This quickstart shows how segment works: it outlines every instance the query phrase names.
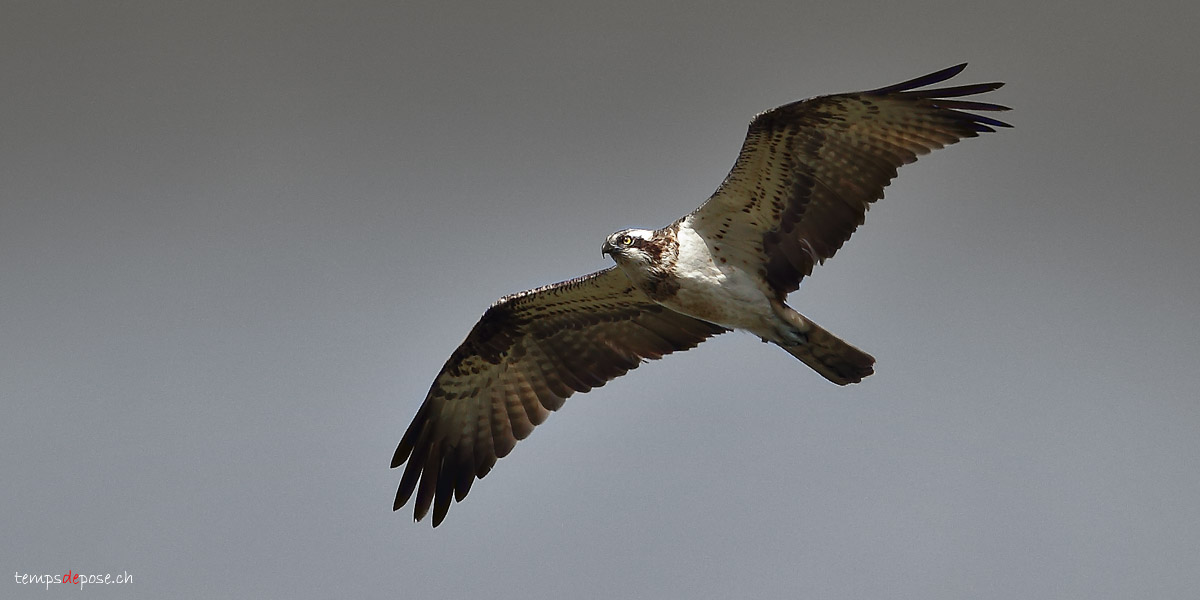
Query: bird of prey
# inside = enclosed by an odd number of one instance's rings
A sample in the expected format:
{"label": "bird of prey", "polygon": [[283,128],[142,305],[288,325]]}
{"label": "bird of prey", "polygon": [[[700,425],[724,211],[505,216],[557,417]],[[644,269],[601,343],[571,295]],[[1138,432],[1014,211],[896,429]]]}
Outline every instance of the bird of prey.
{"label": "bird of prey", "polygon": [[863,222],[868,205],[880,198],[900,166],[915,161],[919,155],[1008,124],[976,112],[1009,110],[1003,106],[961,98],[996,90],[1003,83],[987,83],[928,89],[962,72],[965,63],[897,84],[862,92],[821,96],[780,106],[755,116],[731,172],[702,206],[660,230],[626,229],[608,236],[601,248],[617,265],[588,275],[503,297],[489,308],[442,368],[393,455],[392,468],[405,463],[393,509],[403,507],[416,491],[414,518],[419,521],[433,508],[433,526],[442,522],[453,499],[461,502],[477,478],[481,478],[575,392],[587,392],[651,359],[694,347],[709,337],[731,330],[743,330],[778,346],[836,385],[852,384],[873,373],[873,357],[843,341],[788,306],[784,300],[817,265],[832,256]]}

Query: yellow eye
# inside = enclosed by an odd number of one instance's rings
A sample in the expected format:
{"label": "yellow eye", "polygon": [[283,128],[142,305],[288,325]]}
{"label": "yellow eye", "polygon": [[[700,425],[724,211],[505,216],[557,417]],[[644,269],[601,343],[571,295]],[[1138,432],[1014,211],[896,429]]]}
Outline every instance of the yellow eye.
{"label": "yellow eye", "polygon": [[622,237],[621,242],[622,246],[628,246],[632,245],[633,241],[633,237],[627,235]]}

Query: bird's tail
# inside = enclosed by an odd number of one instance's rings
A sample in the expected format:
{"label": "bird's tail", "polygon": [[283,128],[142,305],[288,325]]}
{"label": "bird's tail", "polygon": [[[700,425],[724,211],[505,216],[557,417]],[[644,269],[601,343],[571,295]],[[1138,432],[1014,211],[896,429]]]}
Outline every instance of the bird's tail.
{"label": "bird's tail", "polygon": [[807,339],[797,344],[779,344],[782,348],[830,381],[839,385],[845,385],[858,382],[873,373],[874,357],[853,346],[829,332],[794,310],[781,303],[777,310]]}

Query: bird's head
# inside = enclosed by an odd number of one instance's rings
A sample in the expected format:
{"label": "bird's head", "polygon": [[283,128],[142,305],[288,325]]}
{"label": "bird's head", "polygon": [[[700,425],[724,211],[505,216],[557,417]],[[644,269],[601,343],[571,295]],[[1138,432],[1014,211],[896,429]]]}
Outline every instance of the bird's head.
{"label": "bird's head", "polygon": [[655,258],[653,255],[654,231],[640,229],[625,229],[609,235],[602,246],[602,253],[610,256],[619,264],[629,264],[644,263],[648,264]]}

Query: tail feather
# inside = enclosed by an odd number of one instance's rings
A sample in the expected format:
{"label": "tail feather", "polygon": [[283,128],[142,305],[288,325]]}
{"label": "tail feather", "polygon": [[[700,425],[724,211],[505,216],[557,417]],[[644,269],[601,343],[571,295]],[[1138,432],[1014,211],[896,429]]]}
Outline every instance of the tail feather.
{"label": "tail feather", "polygon": [[793,345],[779,345],[786,351],[835,384],[842,385],[857,383],[873,373],[874,357],[849,344],[804,317],[807,327],[804,332],[807,338],[805,342]]}

